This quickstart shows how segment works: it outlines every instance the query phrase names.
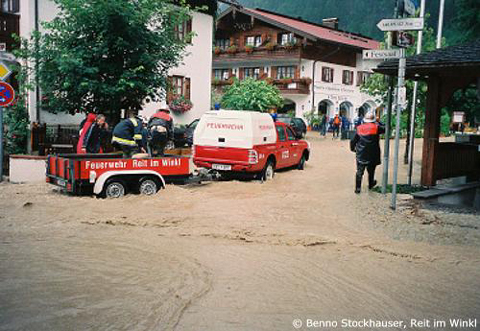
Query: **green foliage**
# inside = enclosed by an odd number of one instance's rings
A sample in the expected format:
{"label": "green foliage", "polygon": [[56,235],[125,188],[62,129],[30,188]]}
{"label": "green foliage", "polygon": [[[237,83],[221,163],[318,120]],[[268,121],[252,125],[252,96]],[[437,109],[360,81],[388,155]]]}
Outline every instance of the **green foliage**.
{"label": "green foliage", "polygon": [[90,1],[78,0],[54,0],[60,9],[60,14],[50,22],[44,23],[45,33],[34,35],[23,50],[23,54],[38,61],[38,66],[34,67],[43,96],[42,108],[51,112],[64,112],[72,114],[79,112],[102,112],[118,118],[121,110],[140,110],[145,100],[156,101],[163,98],[167,84],[167,74],[169,69],[179,64],[186,42],[176,39],[174,31],[177,25],[189,18],[189,8],[173,6],[173,0],[94,0]]}
{"label": "green foliage", "polygon": [[320,119],[318,113],[318,112],[313,109],[309,111],[304,113],[304,117],[306,120],[309,126],[314,126],[319,124],[320,123]]}
{"label": "green foliage", "polygon": [[480,1],[476,0],[456,0],[455,5],[456,15],[454,21],[454,33],[453,37],[454,41],[461,43],[477,39],[480,35]]}
{"label": "green foliage", "polygon": [[27,105],[27,99],[29,86],[27,78],[26,69],[20,66],[12,68],[17,80],[19,87],[16,91],[16,97],[13,104],[4,108],[3,115],[3,120],[5,129],[4,140],[6,154],[10,155],[15,154],[25,154],[27,151],[27,146],[29,130],[29,121]]}
{"label": "green foliage", "polygon": [[281,108],[283,105],[283,98],[279,90],[275,86],[271,85],[264,81],[248,78],[242,81],[235,80],[233,84],[229,87],[227,87],[221,101],[222,108],[226,109],[241,110],[248,110],[265,112],[271,109]]}

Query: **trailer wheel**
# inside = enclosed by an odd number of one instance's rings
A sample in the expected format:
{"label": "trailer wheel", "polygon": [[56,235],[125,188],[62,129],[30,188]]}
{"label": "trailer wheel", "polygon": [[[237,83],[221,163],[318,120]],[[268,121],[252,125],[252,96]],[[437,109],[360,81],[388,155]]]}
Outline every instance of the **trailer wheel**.
{"label": "trailer wheel", "polygon": [[140,194],[147,195],[153,195],[157,193],[159,189],[159,185],[157,181],[151,177],[148,177],[141,179],[139,185],[139,190]]}
{"label": "trailer wheel", "polygon": [[264,168],[261,173],[260,179],[263,181],[273,180],[275,173],[274,161],[270,159],[269,159],[266,164]]}
{"label": "trailer wheel", "polygon": [[102,193],[104,193],[102,195],[107,198],[119,198],[124,196],[126,192],[126,186],[124,182],[120,180],[116,179],[109,181],[106,184]]}

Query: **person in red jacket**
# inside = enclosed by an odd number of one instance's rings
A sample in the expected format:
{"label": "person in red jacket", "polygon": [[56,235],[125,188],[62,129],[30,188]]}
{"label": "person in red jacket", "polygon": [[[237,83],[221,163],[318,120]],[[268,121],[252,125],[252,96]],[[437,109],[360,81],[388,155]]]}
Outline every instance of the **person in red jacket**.
{"label": "person in red jacket", "polygon": [[96,115],[92,113],[88,113],[86,117],[82,122],[80,125],[79,138],[76,150],[78,154],[85,154],[86,152],[83,146],[84,139],[87,134],[88,133],[91,126],[92,126],[96,119]]}
{"label": "person in red jacket", "polygon": [[165,147],[169,140],[173,140],[174,136],[173,127],[173,120],[168,109],[160,109],[157,113],[153,114],[150,119],[147,126],[148,136],[148,143],[151,150],[152,155],[158,155],[163,156]]}
{"label": "person in red jacket", "polygon": [[352,152],[356,152],[356,157],[357,167],[356,178],[355,193],[359,194],[361,191],[362,178],[366,168],[368,173],[369,189],[375,188],[377,181],[374,179],[376,166],[381,165],[381,155],[379,141],[380,135],[385,132],[384,126],[376,121],[374,113],[368,113],[364,119],[364,124],[359,125],[355,135],[350,142],[350,148]]}

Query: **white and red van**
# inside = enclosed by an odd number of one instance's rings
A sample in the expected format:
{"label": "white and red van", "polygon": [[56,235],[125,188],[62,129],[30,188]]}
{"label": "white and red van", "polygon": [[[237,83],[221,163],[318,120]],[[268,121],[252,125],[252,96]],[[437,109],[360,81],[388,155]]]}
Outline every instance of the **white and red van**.
{"label": "white and red van", "polygon": [[246,111],[233,111],[221,110],[219,111],[209,111],[203,115],[195,130],[193,142],[194,163],[198,166],[223,172],[230,172],[258,174],[264,180],[273,178],[275,169],[297,166],[299,170],[304,168],[305,163],[309,158],[310,152],[309,143],[296,137],[291,127],[281,122],[274,122],[271,116],[265,113]]}

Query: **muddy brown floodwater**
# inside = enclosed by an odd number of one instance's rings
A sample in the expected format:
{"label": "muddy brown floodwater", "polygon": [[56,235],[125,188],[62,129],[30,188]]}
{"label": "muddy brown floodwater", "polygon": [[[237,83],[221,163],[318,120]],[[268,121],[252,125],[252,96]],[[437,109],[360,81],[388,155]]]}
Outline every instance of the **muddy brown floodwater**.
{"label": "muddy brown floodwater", "polygon": [[[103,200],[90,197],[71,197],[44,183],[19,185],[0,183],[0,330],[201,330],[216,331],[245,330],[294,330],[293,319],[303,320],[303,331],[307,319],[339,322],[343,319],[360,320],[364,319],[404,321],[406,330],[421,330],[411,325],[411,319],[446,320],[453,318],[475,318],[480,326],[480,216],[472,212],[456,213],[422,207],[405,195],[400,195],[399,210],[395,213],[388,208],[389,198],[365,189],[359,197],[353,193],[354,155],[348,149],[348,142],[323,139],[311,134],[312,156],[304,171],[293,170],[278,172],[272,182],[218,182],[192,186],[169,186],[154,197],[128,196],[119,200]],[[420,154],[417,152],[415,172],[418,180]],[[405,182],[405,168],[401,167],[400,182]],[[417,151],[421,151],[421,142],[417,141]]]}

